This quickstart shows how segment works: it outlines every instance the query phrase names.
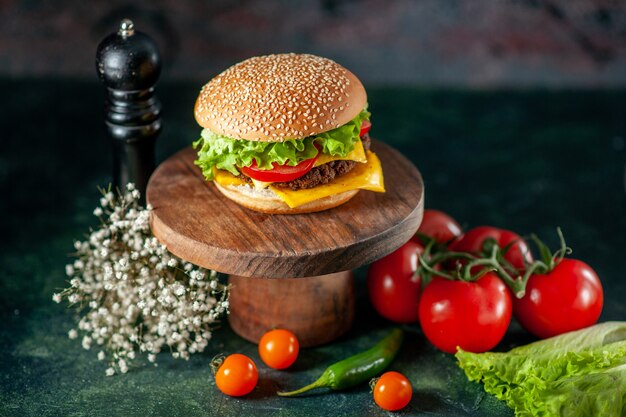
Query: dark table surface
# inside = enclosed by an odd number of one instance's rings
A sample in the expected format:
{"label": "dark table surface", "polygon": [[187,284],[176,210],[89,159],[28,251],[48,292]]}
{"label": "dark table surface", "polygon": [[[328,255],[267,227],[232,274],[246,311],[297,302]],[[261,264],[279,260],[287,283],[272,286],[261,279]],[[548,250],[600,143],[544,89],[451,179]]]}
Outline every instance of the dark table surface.
{"label": "dark table surface", "polygon": [[[66,338],[75,318],[69,310],[50,301],[52,293],[65,286],[64,268],[74,240],[80,238],[97,220],[90,214],[99,201],[96,188],[109,183],[111,158],[102,123],[102,91],[97,81],[45,80],[0,80],[0,416],[101,416],[316,415],[386,415],[372,402],[367,385],[343,392],[292,399],[278,398],[273,394],[277,387],[295,387],[312,380],[329,364],[370,346],[390,326],[370,308],[364,289],[364,269],[357,271],[357,319],[351,331],[333,344],[302,351],[298,363],[286,373],[260,367],[261,383],[251,396],[239,399],[224,397],[215,389],[208,363],[217,352],[243,352],[259,362],[255,347],[232,333],[226,324],[216,332],[208,349],[186,361],[171,359],[167,353],[159,355],[158,366],[142,365],[123,376],[105,377],[105,364],[96,360],[96,352],[82,349],[79,341]],[[576,256],[594,266],[604,284],[606,299],[601,321],[626,319],[626,285],[623,255],[626,248],[626,203],[624,183],[626,124],[626,92],[470,92],[370,87],[369,92],[374,136],[398,148],[418,165],[426,184],[426,206],[446,210],[467,227],[490,224],[515,230],[523,235],[534,231],[555,245],[555,226],[561,225]],[[504,404],[483,392],[482,386],[467,381],[452,356],[438,351],[427,343],[417,326],[408,326],[404,347],[391,368],[406,373],[414,387],[413,401],[400,415],[461,416],[500,416],[513,415]],[[159,161],[198,138],[200,130],[193,121],[192,108],[200,86],[192,83],[162,84],[157,89],[164,106],[164,129],[157,150]],[[514,322],[498,350],[534,340]]]}

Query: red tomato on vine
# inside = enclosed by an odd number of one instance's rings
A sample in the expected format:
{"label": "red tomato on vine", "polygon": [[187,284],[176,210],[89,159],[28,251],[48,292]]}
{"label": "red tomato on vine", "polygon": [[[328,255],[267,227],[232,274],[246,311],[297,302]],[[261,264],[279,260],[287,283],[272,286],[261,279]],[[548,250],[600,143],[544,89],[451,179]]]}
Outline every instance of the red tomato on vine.
{"label": "red tomato on vine", "polygon": [[603,290],[598,276],[590,266],[579,260],[565,258],[556,263],[552,270],[542,274],[532,274],[527,283],[525,296],[520,299],[514,299],[513,307],[515,316],[522,326],[537,337],[545,338],[590,326],[596,323],[601,313],[603,304]]}
{"label": "red tomato on vine", "polygon": [[412,239],[418,243],[422,243],[419,239],[419,233],[435,239],[438,243],[446,244],[459,237],[462,233],[461,227],[457,221],[447,214],[441,211],[433,209],[424,210],[422,222],[418,230],[418,234]]}
{"label": "red tomato on vine", "polygon": [[450,353],[455,353],[459,347],[466,351],[475,352],[484,352],[492,349],[501,341],[510,323],[512,312],[512,299],[508,289],[498,276],[493,273],[489,272],[472,282],[445,279],[437,276],[423,289],[419,306],[419,319],[424,334],[431,343],[443,351]]}
{"label": "red tomato on vine", "polygon": [[510,263],[516,270],[521,271],[525,269],[525,264],[533,261],[533,257],[527,244],[519,235],[511,231],[489,226],[480,226],[467,231],[462,237],[455,241],[450,246],[451,250],[459,252],[468,252],[477,254],[483,252],[483,245],[487,239],[492,238],[502,250],[508,246],[508,249],[504,255],[504,259]]}
{"label": "red tomato on vine", "polygon": [[410,240],[392,253],[370,265],[368,272],[367,282],[369,297],[374,307],[379,314],[392,321],[400,323],[408,323],[417,321],[419,317],[418,311],[421,281],[415,274],[419,264],[419,257],[423,252],[423,246]]}

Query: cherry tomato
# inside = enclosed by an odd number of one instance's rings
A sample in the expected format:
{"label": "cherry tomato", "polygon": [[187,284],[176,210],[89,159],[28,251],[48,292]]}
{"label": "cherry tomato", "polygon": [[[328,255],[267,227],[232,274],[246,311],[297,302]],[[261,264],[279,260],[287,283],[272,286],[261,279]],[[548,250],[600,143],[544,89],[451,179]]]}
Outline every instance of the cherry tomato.
{"label": "cherry tomato", "polygon": [[374,400],[378,406],[385,410],[394,411],[404,408],[410,401],[412,397],[412,387],[408,379],[400,373],[392,371],[385,373],[377,380],[373,389],[373,394]]}
{"label": "cherry tomato", "polygon": [[372,124],[368,120],[364,120],[362,123],[360,133],[360,137],[362,137],[370,131]]}
{"label": "cherry tomato", "polygon": [[496,346],[502,339],[510,323],[512,312],[512,302],[510,292],[504,283],[494,273],[490,272],[473,282],[457,281],[436,277],[423,289],[419,307],[419,317],[422,330],[429,341],[438,348],[449,353],[455,353],[458,346],[467,351],[474,352],[485,352]]}
{"label": "cherry tomato", "polygon": [[409,241],[392,253],[370,265],[368,272],[367,283],[370,300],[378,313],[389,320],[400,323],[408,323],[417,321],[419,317],[418,311],[421,281],[419,277],[413,276],[418,267],[419,256],[423,251],[423,247],[417,243]]}
{"label": "cherry tomato", "polygon": [[258,346],[260,356],[264,363],[271,368],[278,369],[285,369],[292,365],[297,359],[299,351],[299,343],[297,337],[291,331],[283,329],[275,329],[267,332],[262,336]]}
{"label": "cherry tomato", "polygon": [[242,167],[240,168],[243,173],[249,177],[262,182],[287,182],[298,178],[304,175],[312,169],[320,153],[314,157],[303,161],[295,166],[283,165],[279,165],[274,162],[273,165],[273,169],[268,170],[258,169],[255,159],[249,167]]}
{"label": "cherry tomato", "polygon": [[258,380],[258,373],[255,363],[248,357],[241,354],[232,354],[225,358],[223,362],[219,367],[215,375],[216,384],[222,393],[231,396],[242,396],[247,394],[253,390],[257,384]]}
{"label": "cherry tomato", "polygon": [[519,235],[514,232],[489,226],[480,226],[467,231],[462,237],[455,241],[450,245],[450,249],[454,251],[479,253],[482,252],[484,241],[489,238],[493,238],[498,244],[500,248],[503,248],[512,243],[512,244],[503,257],[513,266],[520,271],[525,269],[525,261],[529,263],[533,260],[532,255],[525,241],[523,241]]}
{"label": "cherry tomato", "polygon": [[[432,209],[424,210],[422,222],[418,230],[419,233],[429,236],[441,243],[448,243],[462,234],[462,230],[458,222],[442,211]],[[417,236],[412,239],[420,244],[421,242]]]}
{"label": "cherry tomato", "polygon": [[526,295],[520,299],[514,299],[513,304],[515,316],[523,327],[536,336],[541,338],[545,338],[590,326],[596,323],[601,313],[603,304],[603,291],[599,278],[592,268],[584,262],[573,259],[563,259],[552,271],[545,274],[533,274],[529,279],[526,289]]}

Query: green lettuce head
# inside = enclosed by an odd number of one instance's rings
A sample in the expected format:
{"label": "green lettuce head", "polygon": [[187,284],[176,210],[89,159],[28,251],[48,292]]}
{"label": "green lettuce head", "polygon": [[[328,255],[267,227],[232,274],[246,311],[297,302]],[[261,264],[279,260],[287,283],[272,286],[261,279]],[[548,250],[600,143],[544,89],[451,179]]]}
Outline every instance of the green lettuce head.
{"label": "green lettuce head", "polygon": [[323,154],[344,157],[350,153],[359,139],[360,130],[363,121],[368,120],[370,115],[366,106],[356,117],[349,122],[335,129],[302,139],[288,139],[281,142],[269,142],[253,141],[230,138],[205,129],[201,132],[201,138],[193,144],[194,148],[200,147],[195,164],[200,167],[206,180],[213,180],[213,167],[225,170],[234,175],[239,175],[238,167],[245,167],[250,166],[254,160],[260,169],[272,169],[274,161],[280,165],[288,164],[294,166],[303,161],[315,157],[318,153],[317,144]]}

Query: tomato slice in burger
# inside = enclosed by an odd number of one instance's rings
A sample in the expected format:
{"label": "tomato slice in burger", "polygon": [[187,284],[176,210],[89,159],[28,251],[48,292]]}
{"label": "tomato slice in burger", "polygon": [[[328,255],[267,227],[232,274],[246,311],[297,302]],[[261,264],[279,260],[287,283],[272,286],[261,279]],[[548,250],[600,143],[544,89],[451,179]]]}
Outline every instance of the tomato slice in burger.
{"label": "tomato slice in burger", "polygon": [[372,125],[370,121],[366,120],[365,119],[362,123],[360,133],[360,137],[362,137],[370,131]]}
{"label": "tomato slice in burger", "polygon": [[258,169],[256,161],[253,160],[252,165],[248,167],[240,167],[241,171],[250,178],[263,182],[286,182],[294,180],[308,173],[313,167],[319,155],[314,156],[316,157],[305,160],[294,166],[284,165],[278,165],[277,163],[273,163],[273,169],[267,170]]}

